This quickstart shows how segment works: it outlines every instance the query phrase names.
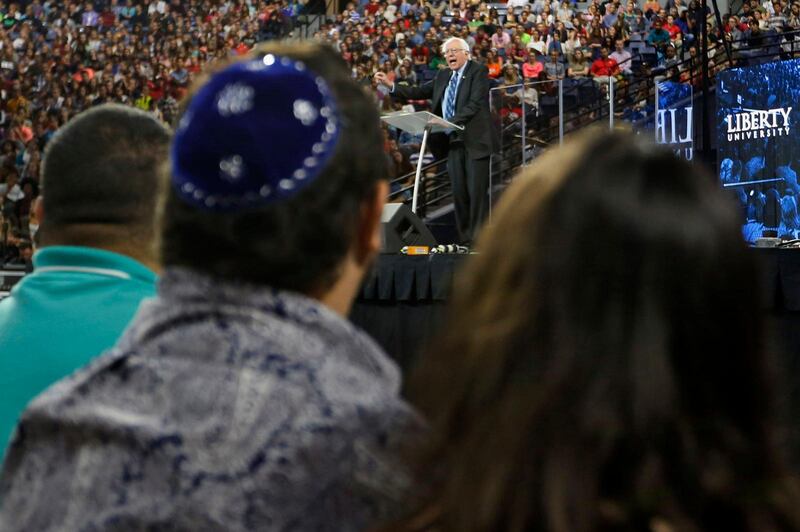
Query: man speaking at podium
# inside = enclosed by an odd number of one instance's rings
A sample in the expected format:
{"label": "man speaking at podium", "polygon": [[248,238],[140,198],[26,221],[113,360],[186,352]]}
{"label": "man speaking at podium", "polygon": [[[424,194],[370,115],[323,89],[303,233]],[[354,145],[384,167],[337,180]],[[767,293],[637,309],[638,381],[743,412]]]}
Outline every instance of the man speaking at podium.
{"label": "man speaking at podium", "polygon": [[447,166],[453,192],[456,225],[463,244],[471,244],[489,211],[489,197],[488,193],[490,156],[496,143],[493,133],[488,102],[489,83],[487,67],[470,59],[469,45],[461,38],[450,38],[443,44],[443,53],[449,67],[438,72],[434,80],[419,87],[395,85],[381,71],[375,75],[375,80],[390,89],[392,96],[404,99],[432,99],[432,111],[448,121],[464,127],[463,131],[449,132],[449,150]]}

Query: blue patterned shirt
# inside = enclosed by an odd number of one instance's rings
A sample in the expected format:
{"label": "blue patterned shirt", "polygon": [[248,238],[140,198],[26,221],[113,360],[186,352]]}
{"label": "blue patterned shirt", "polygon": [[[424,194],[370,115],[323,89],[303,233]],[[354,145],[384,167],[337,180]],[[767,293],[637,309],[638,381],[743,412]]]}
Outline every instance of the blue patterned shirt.
{"label": "blue patterned shirt", "polygon": [[412,409],[399,398],[400,378],[397,368],[370,338],[319,302],[296,294],[219,282],[184,269],[169,270],[159,284],[159,297],[145,302],[116,348],[70,378],[58,382],[32,402],[23,416],[0,478],[0,531],[227,530],[360,530],[393,513],[408,488],[408,480],[397,460],[400,449],[420,435],[421,422]]}

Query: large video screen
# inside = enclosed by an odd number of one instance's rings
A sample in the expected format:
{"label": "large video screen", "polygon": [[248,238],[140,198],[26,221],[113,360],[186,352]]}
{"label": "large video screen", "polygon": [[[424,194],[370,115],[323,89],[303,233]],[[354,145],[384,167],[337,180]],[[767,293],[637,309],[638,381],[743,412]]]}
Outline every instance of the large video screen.
{"label": "large video screen", "polygon": [[785,239],[794,239],[800,237],[800,219],[798,215],[798,203],[800,196],[797,173],[800,168],[800,144],[798,136],[798,111],[800,107],[800,59],[725,70],[717,75],[717,95],[718,169],[722,185],[736,196],[742,211],[744,238],[751,243],[762,237],[779,237]]}

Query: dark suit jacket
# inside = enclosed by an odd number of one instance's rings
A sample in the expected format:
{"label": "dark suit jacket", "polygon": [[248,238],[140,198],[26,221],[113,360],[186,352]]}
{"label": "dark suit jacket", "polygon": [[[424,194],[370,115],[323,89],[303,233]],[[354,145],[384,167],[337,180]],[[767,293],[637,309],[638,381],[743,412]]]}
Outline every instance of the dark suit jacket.
{"label": "dark suit jacket", "polygon": [[[466,126],[464,131],[458,131],[453,134],[463,140],[468,154],[473,159],[487,157],[496,149],[497,143],[491,121],[489,109],[489,86],[488,69],[483,65],[474,61],[468,61],[457,91],[455,114],[450,121],[458,125]],[[444,95],[453,71],[448,68],[439,71],[433,80],[419,87],[409,87],[395,84],[393,95],[404,99],[432,99],[432,112],[442,117]]]}

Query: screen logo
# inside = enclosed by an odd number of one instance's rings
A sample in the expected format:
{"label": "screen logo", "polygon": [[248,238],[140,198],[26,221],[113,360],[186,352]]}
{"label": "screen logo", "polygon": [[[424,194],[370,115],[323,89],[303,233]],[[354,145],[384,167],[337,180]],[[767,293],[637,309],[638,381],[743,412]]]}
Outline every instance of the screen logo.
{"label": "screen logo", "polygon": [[775,137],[788,135],[790,131],[789,117],[793,107],[777,108],[767,110],[745,109],[741,112],[726,115],[724,120],[727,124],[727,138],[728,142],[754,139]]}

